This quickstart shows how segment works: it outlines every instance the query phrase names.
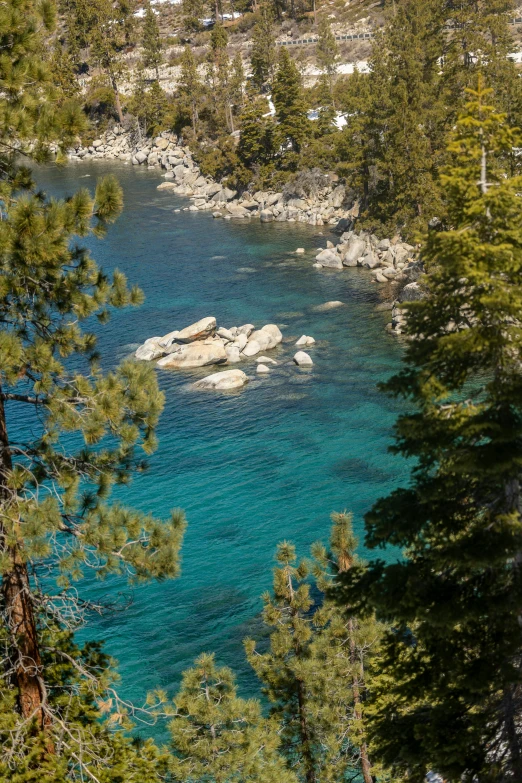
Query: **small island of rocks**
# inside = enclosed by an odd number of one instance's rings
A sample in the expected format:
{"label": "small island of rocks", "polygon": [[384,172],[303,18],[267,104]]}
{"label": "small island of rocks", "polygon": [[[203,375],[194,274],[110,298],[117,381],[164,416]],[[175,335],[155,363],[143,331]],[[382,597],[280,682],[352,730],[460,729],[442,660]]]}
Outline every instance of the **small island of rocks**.
{"label": "small island of rocks", "polygon": [[[218,327],[216,317],[208,316],[180,330],[173,331],[163,336],[148,338],[135,352],[136,359],[146,361],[156,361],[158,368],[187,370],[214,365],[227,365],[240,363],[277,347],[283,340],[282,332],[276,324],[267,324],[257,330],[253,324],[229,327]],[[248,377],[242,370],[232,370],[220,371],[195,382],[194,387],[200,389],[226,390],[240,388],[248,382]],[[275,360],[269,356],[262,355],[257,358],[257,374],[270,374],[270,366],[278,364]],[[298,351],[292,359],[297,366],[312,366],[313,362],[310,356],[302,351]],[[314,337],[302,335],[296,342],[297,347],[315,345]]]}

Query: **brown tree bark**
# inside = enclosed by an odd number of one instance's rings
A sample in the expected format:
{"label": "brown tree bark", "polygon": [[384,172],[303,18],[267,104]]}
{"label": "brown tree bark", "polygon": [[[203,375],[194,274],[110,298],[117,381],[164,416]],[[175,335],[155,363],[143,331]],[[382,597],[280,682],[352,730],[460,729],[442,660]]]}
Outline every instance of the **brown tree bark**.
{"label": "brown tree bark", "polygon": [[[362,701],[360,691],[360,681],[356,670],[357,660],[357,652],[354,639],[354,621],[350,619],[348,625],[349,632],[350,660],[353,668],[352,683],[352,688],[354,703],[354,709],[357,717],[360,718],[362,715]],[[367,745],[364,741],[360,747],[361,769],[364,783],[375,783],[371,772],[371,767],[368,755]]]}
{"label": "brown tree bark", "polygon": [[[34,719],[41,730],[50,722],[44,710],[45,700],[45,690],[41,676],[42,668],[34,610],[31,598],[29,576],[27,566],[23,558],[20,543],[8,541],[5,523],[0,523],[0,547],[7,555],[10,565],[9,571],[3,574],[1,589],[3,601],[4,618],[10,638],[10,679],[13,686],[17,689],[20,714],[26,719]],[[10,503],[12,490],[8,486],[9,476],[12,470],[12,461],[5,415],[5,410],[0,387],[0,510],[7,510]]]}
{"label": "brown tree bark", "polygon": [[305,777],[306,783],[315,783],[316,779],[314,768],[314,762],[311,749],[310,737],[306,715],[305,696],[302,682],[298,681],[297,687],[298,705],[300,729],[301,741],[303,749],[303,753],[305,764]]}
{"label": "brown tree bark", "polygon": [[110,75],[111,85],[114,93],[115,107],[117,112],[120,125],[123,125],[124,120],[122,111],[120,98],[117,83],[115,78],[112,73]]}

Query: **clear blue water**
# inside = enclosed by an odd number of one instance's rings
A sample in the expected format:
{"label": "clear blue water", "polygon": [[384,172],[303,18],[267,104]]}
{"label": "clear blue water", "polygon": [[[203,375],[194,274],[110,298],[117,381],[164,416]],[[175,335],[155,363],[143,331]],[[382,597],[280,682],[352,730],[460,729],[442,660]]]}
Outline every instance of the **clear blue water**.
{"label": "clear blue water", "polygon": [[[118,659],[123,695],[140,702],[154,686],[175,690],[181,673],[201,651],[215,651],[219,662],[236,670],[243,694],[253,694],[257,687],[242,653],[242,638],[259,631],[260,594],[270,586],[275,545],[283,539],[292,540],[304,556],[313,541],[327,538],[332,510],[352,510],[360,532],[364,512],[404,476],[405,465],[387,453],[392,425],[399,406],[376,391],[376,384],[397,368],[402,348],[384,330],[387,315],[374,310],[382,295],[365,272],[353,268],[340,273],[312,269],[314,247],[325,246],[329,231],[317,238],[316,229],[290,224],[213,220],[209,213],[172,213],[187,201],[157,190],[158,173],[116,164],[83,163],[60,170],[50,167],[38,171],[39,182],[50,194],[72,193],[81,185],[93,188],[96,177],[109,170],[117,174],[125,193],[125,211],[103,242],[90,242],[96,259],[109,269],[117,266],[145,291],[145,306],[116,313],[109,324],[99,330],[99,345],[107,366],[122,359],[149,336],[163,334],[211,314],[223,325],[278,323],[286,340],[272,355],[280,362],[268,377],[256,378],[239,394],[196,393],[189,384],[210,371],[160,371],[159,380],[167,402],[159,428],[159,448],[150,461],[150,471],[119,494],[126,503],[164,517],[172,507],[183,507],[188,519],[180,580],[134,588],[131,604],[125,611],[92,620],[85,633],[94,638],[106,638],[108,651]],[[318,341],[310,351],[315,362],[312,371],[287,364],[296,350],[292,344],[304,332]],[[124,584],[114,581],[87,585],[91,595],[100,597],[128,591]],[[314,307],[333,299],[345,302],[345,307],[320,313]],[[291,253],[300,245],[308,250],[304,258]]]}

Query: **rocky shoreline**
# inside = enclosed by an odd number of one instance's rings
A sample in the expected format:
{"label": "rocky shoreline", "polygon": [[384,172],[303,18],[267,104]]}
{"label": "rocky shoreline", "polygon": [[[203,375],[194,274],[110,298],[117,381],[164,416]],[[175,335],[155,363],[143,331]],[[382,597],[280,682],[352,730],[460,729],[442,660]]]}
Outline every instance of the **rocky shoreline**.
{"label": "rocky shoreline", "polygon": [[[211,212],[216,219],[258,219],[262,222],[296,222],[318,227],[327,225],[334,234],[340,235],[336,242],[327,241],[327,248],[319,248],[313,267],[337,270],[358,266],[370,270],[375,283],[390,286],[389,298],[393,303],[392,320],[386,327],[393,334],[401,335],[406,315],[400,304],[423,297],[417,281],[423,271],[415,248],[396,237],[382,240],[364,231],[358,232],[354,229],[358,206],[346,205],[346,188],[332,174],[315,194],[307,198],[290,197],[283,192],[261,191],[241,195],[220,183],[202,175],[187,146],[182,145],[176,135],[167,131],[154,138],[134,141],[131,134],[118,125],[97,138],[89,147],[78,146],[70,151],[70,160],[115,159],[129,164],[162,170],[164,181],[157,188],[191,199],[192,205],[174,211]],[[295,252],[305,252],[301,247]]]}

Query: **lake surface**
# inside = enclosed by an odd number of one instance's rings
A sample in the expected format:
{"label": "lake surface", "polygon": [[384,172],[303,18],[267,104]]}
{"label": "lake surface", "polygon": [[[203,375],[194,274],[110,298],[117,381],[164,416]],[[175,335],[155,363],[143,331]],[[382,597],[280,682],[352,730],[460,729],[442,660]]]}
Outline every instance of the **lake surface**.
{"label": "lake surface", "polygon": [[[312,541],[328,538],[331,511],[353,510],[357,531],[362,532],[362,516],[377,498],[391,490],[404,475],[405,464],[387,454],[391,428],[400,406],[377,392],[376,385],[399,367],[401,347],[384,329],[388,314],[374,310],[383,294],[359,268],[338,272],[312,269],[315,247],[325,247],[329,232],[295,224],[213,220],[209,213],[172,212],[189,202],[158,189],[159,173],[135,167],[97,162],[42,168],[37,173],[39,184],[55,195],[71,194],[80,186],[94,187],[97,175],[114,172],[124,188],[125,210],[104,241],[89,241],[96,259],[108,269],[117,267],[142,288],[147,299],[141,308],[116,313],[108,325],[99,329],[99,345],[107,368],[130,354],[146,337],[161,335],[212,314],[223,326],[278,323],[286,341],[270,354],[279,362],[268,377],[255,377],[255,360],[239,366],[254,378],[241,393],[225,394],[195,392],[190,383],[214,370],[207,368],[193,372],[159,371],[159,382],[167,397],[159,429],[159,448],[150,461],[150,470],[117,495],[126,503],[165,518],[173,507],[184,508],[189,523],[184,545],[182,577],[176,581],[134,588],[127,610],[92,620],[85,632],[89,637],[106,639],[108,651],[119,661],[122,695],[140,702],[154,686],[175,690],[182,672],[203,651],[215,651],[219,663],[230,665],[237,673],[243,695],[256,693],[257,685],[243,657],[242,638],[259,633],[260,594],[270,586],[276,544],[283,539],[294,541],[301,555],[306,555]],[[312,370],[299,369],[291,362],[295,340],[304,333],[315,337]],[[126,585],[114,580],[86,585],[91,596],[130,595]],[[321,313],[314,308],[330,300],[342,300],[346,306]],[[307,249],[304,257],[292,253],[298,246]]]}

